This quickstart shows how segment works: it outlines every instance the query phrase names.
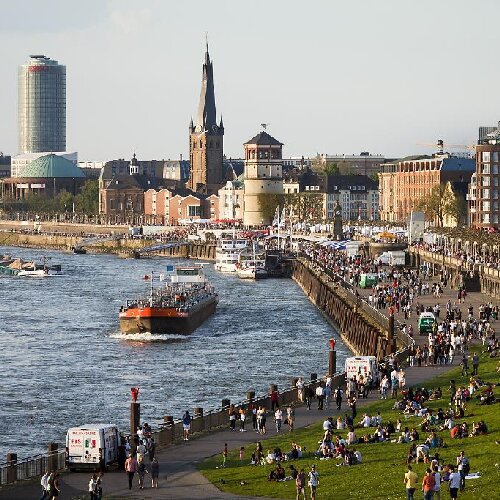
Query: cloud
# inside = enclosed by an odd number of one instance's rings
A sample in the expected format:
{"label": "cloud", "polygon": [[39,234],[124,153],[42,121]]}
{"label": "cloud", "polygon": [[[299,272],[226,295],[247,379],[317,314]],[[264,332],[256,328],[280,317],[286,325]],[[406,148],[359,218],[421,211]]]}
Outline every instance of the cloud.
{"label": "cloud", "polygon": [[140,9],[116,10],[110,12],[110,18],[113,24],[126,34],[129,34],[140,31],[149,24],[152,18],[151,10],[146,8]]}

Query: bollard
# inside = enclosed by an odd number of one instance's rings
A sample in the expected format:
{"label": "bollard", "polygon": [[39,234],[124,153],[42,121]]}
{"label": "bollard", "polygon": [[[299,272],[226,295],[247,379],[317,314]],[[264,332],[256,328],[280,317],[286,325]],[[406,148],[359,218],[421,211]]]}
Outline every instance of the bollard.
{"label": "bollard", "polygon": [[335,339],[331,338],[329,342],[330,345],[329,354],[328,375],[332,378],[336,371],[336,358],[335,343]]}
{"label": "bollard", "polygon": [[311,373],[310,378],[311,381],[316,381],[318,378],[317,373]]}
{"label": "bollard", "polygon": [[48,446],[48,459],[47,463],[48,471],[53,471],[58,469],[58,458],[57,460],[58,444],[56,443],[49,443]]}
{"label": "bollard", "polygon": [[6,483],[8,484],[13,483],[17,481],[17,454],[15,453],[8,453],[6,457],[7,465]]}
{"label": "bollard", "polygon": [[135,435],[140,424],[140,403],[133,401],[130,405],[130,434]]}
{"label": "bollard", "polygon": [[223,399],[222,402],[222,407],[223,409],[230,406],[230,404],[231,404],[229,399]]}
{"label": "bollard", "polygon": [[254,390],[250,390],[246,392],[246,400],[250,402],[254,400],[255,398],[255,392]]}
{"label": "bollard", "polygon": [[173,426],[174,424],[174,417],[169,415],[163,417],[165,427],[166,426]]}

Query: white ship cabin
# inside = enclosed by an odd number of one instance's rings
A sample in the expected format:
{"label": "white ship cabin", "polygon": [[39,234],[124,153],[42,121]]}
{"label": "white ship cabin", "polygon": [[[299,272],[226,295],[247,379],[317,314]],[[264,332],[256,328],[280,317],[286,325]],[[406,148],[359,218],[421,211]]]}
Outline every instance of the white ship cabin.
{"label": "white ship cabin", "polygon": [[181,266],[167,265],[166,271],[163,278],[171,283],[203,283],[207,281],[204,271],[203,265]]}

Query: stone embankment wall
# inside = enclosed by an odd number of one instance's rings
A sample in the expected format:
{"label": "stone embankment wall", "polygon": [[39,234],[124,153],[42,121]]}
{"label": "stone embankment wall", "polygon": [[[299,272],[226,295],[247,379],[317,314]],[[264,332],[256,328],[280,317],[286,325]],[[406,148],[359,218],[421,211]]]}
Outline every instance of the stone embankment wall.
{"label": "stone embankment wall", "polygon": [[[31,234],[19,232],[0,232],[0,246],[14,246],[41,249],[47,249],[67,251],[71,251],[72,247],[79,245],[83,239],[75,236],[52,234]],[[134,257],[134,252],[156,243],[151,240],[145,240],[129,238],[124,238],[119,240],[103,241],[102,242],[96,241],[84,248],[90,253],[102,253],[115,254],[121,257]],[[170,257],[192,258],[206,260],[215,260],[215,244],[202,244],[195,242],[187,245],[181,245],[157,251],[147,255],[159,255]]]}
{"label": "stone embankment wall", "polygon": [[309,298],[320,310],[339,333],[347,346],[357,355],[373,355],[380,359],[389,354],[393,349],[393,342],[394,328],[390,321],[365,304],[361,300],[338,284],[333,282],[329,276],[313,268],[305,259],[297,259],[294,263],[292,276]]}

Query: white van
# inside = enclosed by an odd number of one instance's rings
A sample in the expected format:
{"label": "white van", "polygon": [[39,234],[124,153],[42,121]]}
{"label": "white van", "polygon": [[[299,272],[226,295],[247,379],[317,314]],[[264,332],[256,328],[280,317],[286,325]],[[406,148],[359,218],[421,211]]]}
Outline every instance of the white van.
{"label": "white van", "polygon": [[119,434],[117,426],[112,424],[92,424],[79,427],[70,428],[67,432],[66,443],[67,465],[70,470],[82,469],[105,470],[109,464],[116,462],[118,458]]}
{"label": "white van", "polygon": [[373,381],[376,381],[378,378],[378,369],[377,360],[375,356],[359,356],[355,357],[350,357],[346,358],[345,364],[345,368],[347,380],[351,380],[354,376],[358,377],[361,373],[365,378],[370,372]]}

